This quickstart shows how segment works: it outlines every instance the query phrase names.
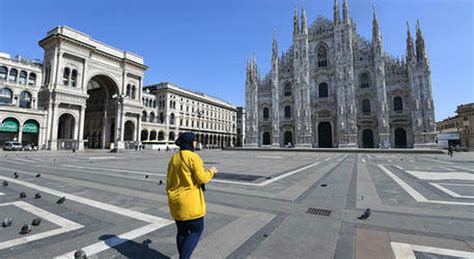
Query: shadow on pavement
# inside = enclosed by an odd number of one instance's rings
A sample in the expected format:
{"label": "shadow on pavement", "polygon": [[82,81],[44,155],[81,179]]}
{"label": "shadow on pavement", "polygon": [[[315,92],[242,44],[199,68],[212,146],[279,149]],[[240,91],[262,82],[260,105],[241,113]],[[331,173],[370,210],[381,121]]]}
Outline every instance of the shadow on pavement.
{"label": "shadow on pavement", "polygon": [[152,242],[149,238],[140,243],[131,240],[119,238],[118,236],[111,234],[107,234],[99,237],[99,239],[105,241],[105,244],[118,251],[119,253],[127,258],[138,259],[144,258],[148,258],[169,259],[170,257],[161,253],[158,251],[150,248],[149,246]]}

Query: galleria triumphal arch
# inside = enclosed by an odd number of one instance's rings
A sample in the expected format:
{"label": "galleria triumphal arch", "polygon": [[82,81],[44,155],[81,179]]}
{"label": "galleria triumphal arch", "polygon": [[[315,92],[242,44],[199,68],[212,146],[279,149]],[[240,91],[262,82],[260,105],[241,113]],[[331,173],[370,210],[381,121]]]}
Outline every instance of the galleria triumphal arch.
{"label": "galleria triumphal arch", "polygon": [[126,141],[140,141],[141,123],[140,116],[143,109],[141,103],[143,80],[144,72],[147,68],[142,57],[132,53],[111,47],[92,38],[88,35],[61,25],[51,31],[39,43],[45,52],[44,59],[44,84],[40,94],[45,103],[40,105],[47,108],[47,131],[46,136],[48,148],[54,150],[58,149],[75,148],[80,150],[86,148],[109,148],[113,146],[120,149],[124,147]]}

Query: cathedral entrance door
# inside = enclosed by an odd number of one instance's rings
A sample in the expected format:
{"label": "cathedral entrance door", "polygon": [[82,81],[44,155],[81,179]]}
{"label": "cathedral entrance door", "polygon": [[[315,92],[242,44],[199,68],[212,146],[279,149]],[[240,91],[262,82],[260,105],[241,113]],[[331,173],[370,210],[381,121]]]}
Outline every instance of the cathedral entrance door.
{"label": "cathedral entrance door", "polygon": [[270,139],[271,139],[270,134],[269,132],[264,132],[263,135],[263,140],[262,144],[265,145],[269,145],[271,144]]}
{"label": "cathedral entrance door", "polygon": [[397,128],[396,130],[395,128],[395,148],[406,148],[407,146],[407,140],[406,133],[405,129],[401,128]]}
{"label": "cathedral entrance door", "polygon": [[319,147],[322,148],[329,148],[333,147],[332,142],[332,131],[331,124],[328,122],[320,122],[318,126],[318,139]]}
{"label": "cathedral entrance door", "polygon": [[292,134],[292,132],[290,131],[286,131],[284,134],[284,146],[289,145],[289,147],[293,145]]}
{"label": "cathedral entrance door", "polygon": [[364,129],[366,130],[363,130],[362,140],[363,144],[363,148],[374,148],[373,131],[369,129]]}

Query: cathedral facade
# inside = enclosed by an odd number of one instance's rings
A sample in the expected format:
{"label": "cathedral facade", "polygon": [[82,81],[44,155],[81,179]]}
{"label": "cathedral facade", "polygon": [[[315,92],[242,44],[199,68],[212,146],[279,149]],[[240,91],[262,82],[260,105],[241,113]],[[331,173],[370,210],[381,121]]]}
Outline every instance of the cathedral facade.
{"label": "cathedral facade", "polygon": [[425,41],[418,21],[416,27],[416,36],[414,41],[407,23],[406,53],[404,58],[393,57],[384,51],[382,37],[375,9],[373,16],[372,41],[367,40],[357,34],[356,27],[350,16],[348,2],[344,0],[341,19],[338,0],[334,0],[333,21],[320,16],[311,25],[307,25],[306,13],[303,6],[300,16],[295,8],[293,22],[293,40],[290,49],[279,56],[276,35],[273,41],[271,71],[262,77],[258,70],[255,57],[248,60],[246,74],[246,146],[251,146],[343,148],[404,148],[433,147],[436,137],[430,65],[425,46]]}

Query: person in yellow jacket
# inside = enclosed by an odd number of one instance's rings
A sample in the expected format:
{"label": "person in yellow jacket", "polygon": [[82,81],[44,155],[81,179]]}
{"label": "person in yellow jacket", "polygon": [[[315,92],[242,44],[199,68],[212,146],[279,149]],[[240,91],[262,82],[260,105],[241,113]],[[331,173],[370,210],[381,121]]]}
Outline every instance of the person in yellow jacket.
{"label": "person in yellow jacket", "polygon": [[194,152],[197,144],[195,133],[189,132],[185,132],[174,142],[180,147],[180,151],[174,154],[169,163],[168,168],[166,189],[168,197],[168,201],[170,212],[175,221],[177,228],[177,235],[176,239],[179,256],[179,259],[190,258],[193,251],[197,245],[204,228],[204,217],[206,213],[206,207],[204,197],[204,184],[208,183],[218,171],[214,166],[205,172],[203,161],[198,154]]}

